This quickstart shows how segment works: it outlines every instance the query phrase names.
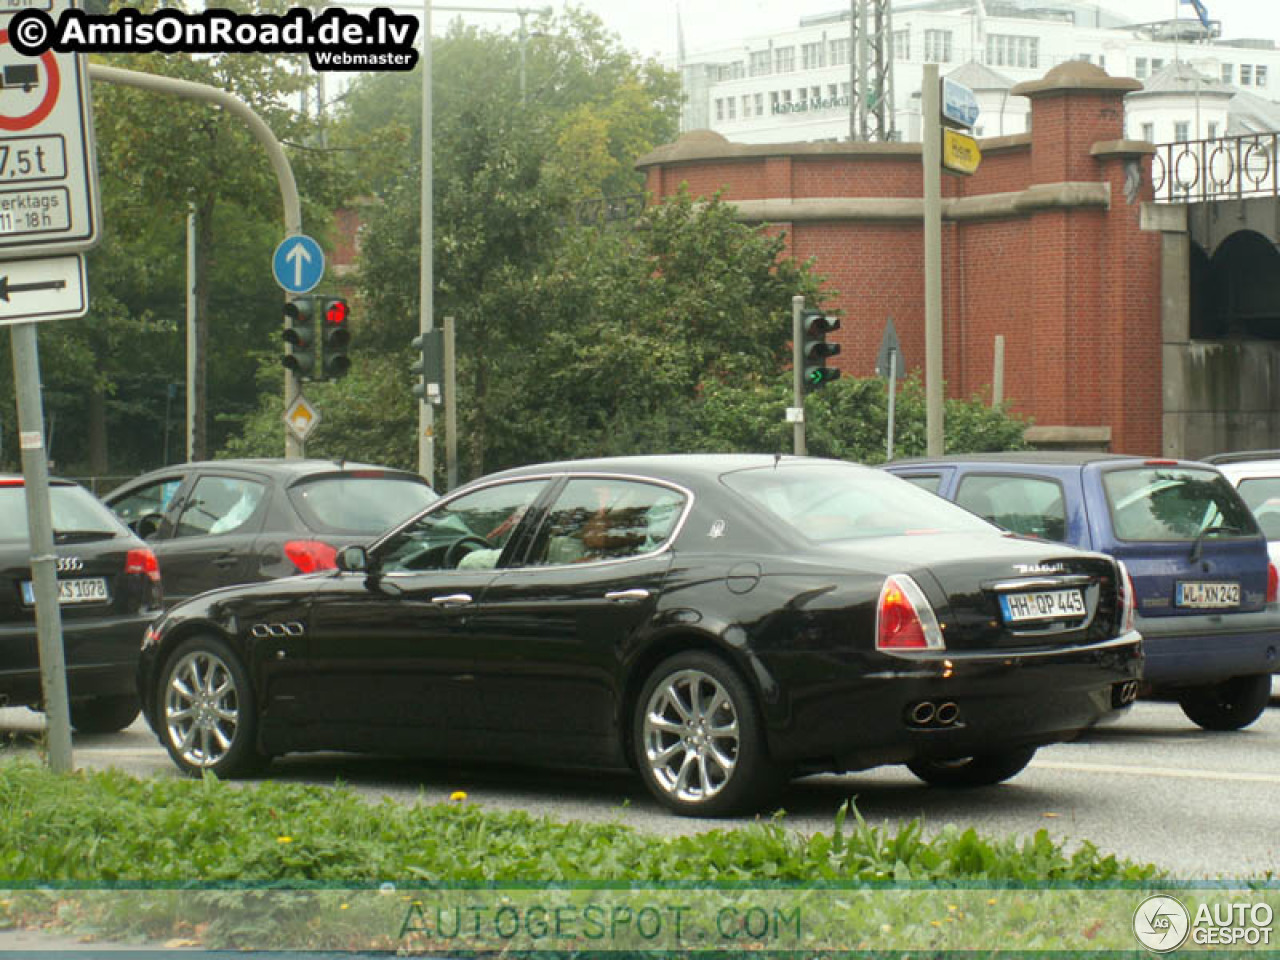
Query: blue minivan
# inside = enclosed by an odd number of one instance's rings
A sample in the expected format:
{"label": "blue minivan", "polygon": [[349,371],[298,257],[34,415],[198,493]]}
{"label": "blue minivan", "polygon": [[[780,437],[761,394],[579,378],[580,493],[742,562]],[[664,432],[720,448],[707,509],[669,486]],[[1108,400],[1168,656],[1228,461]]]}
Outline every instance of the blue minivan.
{"label": "blue minivan", "polygon": [[1208,730],[1232,730],[1246,727],[1260,717],[1270,698],[1271,674],[1280,669],[1280,607],[1277,602],[1277,570],[1269,560],[1266,541],[1248,507],[1220,471],[1205,463],[1091,453],[1024,452],[1000,454],[978,454],[894,461],[884,468],[1014,533],[1108,553],[1125,565],[1137,598],[1137,627],[1144,637],[1146,693],[1176,699],[1190,719]]}

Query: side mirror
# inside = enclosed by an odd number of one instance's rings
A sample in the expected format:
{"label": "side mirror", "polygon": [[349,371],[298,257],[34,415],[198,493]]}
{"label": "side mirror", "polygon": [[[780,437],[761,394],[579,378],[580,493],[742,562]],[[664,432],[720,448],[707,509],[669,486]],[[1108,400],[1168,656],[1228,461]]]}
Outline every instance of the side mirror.
{"label": "side mirror", "polygon": [[337,554],[336,563],[339,570],[345,572],[364,572],[369,570],[369,560],[366,549],[361,545],[343,547]]}
{"label": "side mirror", "polygon": [[144,540],[150,539],[160,528],[163,521],[163,514],[154,512],[142,515],[131,525],[138,537]]}

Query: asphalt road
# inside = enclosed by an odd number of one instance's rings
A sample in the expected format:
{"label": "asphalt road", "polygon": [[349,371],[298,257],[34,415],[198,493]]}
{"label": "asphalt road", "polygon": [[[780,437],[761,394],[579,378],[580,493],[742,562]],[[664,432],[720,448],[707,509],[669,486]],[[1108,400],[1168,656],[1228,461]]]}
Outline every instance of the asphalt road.
{"label": "asphalt road", "polygon": [[[1228,734],[1204,732],[1185,719],[1176,704],[1142,702],[1117,724],[1094,731],[1080,741],[1043,748],[1028,769],[1006,784],[981,790],[959,791],[924,787],[905,768],[891,767],[852,775],[813,777],[795,782],[784,797],[787,824],[806,833],[829,831],[835,809],[850,796],[870,823],[892,823],[920,817],[929,832],[951,823],[989,834],[1030,835],[1041,828],[1071,844],[1089,840],[1104,852],[1158,865],[1188,880],[1280,873],[1280,828],[1276,816],[1276,797],[1280,795],[1280,708],[1275,701],[1265,716],[1248,730]],[[672,834],[726,827],[724,822],[670,817],[648,797],[638,779],[620,774],[499,768],[329,754],[287,757],[272,764],[269,777],[292,782],[331,783],[337,779],[371,797],[390,796],[405,802],[446,800],[452,791],[465,790],[471,803],[586,821],[624,822],[655,833]],[[176,769],[141,720],[122,734],[76,737],[74,763],[85,768],[117,767],[138,776],[178,776]],[[0,709],[0,758],[36,754],[43,718],[26,710]]]}

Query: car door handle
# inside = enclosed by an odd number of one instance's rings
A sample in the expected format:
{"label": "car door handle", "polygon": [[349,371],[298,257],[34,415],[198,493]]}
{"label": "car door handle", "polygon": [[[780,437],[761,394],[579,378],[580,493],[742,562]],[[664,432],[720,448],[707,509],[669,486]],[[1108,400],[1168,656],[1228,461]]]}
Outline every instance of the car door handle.
{"label": "car door handle", "polygon": [[650,591],[642,588],[636,588],[632,589],[607,592],[604,596],[607,601],[618,603],[632,603],[644,600],[650,597]]}
{"label": "car door handle", "polygon": [[469,594],[463,593],[458,593],[433,597],[431,599],[432,604],[442,607],[460,606],[472,603],[473,599]]}

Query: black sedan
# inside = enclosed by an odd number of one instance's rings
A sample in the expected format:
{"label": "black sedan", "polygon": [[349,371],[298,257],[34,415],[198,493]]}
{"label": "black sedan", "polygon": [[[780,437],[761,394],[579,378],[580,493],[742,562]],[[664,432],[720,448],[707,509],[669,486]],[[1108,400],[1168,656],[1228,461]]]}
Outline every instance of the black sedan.
{"label": "black sedan", "polygon": [[113,490],[102,499],[136,533],[148,541],[159,558],[169,605],[209,589],[334,568],[337,549],[352,543],[364,543],[419,512],[437,496],[418,474],[374,465],[321,460],[247,459],[185,463],[152,471]]}
{"label": "black sedan", "polygon": [[[72,725],[84,733],[112,732],[128,726],[138,716],[139,706],[135,683],[140,643],[147,625],[162,611],[161,580],[155,555],[86,490],[69,481],[51,480],[49,491],[56,555],[57,584]],[[25,484],[21,476],[0,475],[0,706],[26,706],[39,710],[43,697],[36,628]]]}
{"label": "black sedan", "polygon": [[139,675],[146,716],[178,766],[191,773],[239,774],[275,754],[322,749],[534,762],[577,767],[636,767],[658,800],[681,814],[718,815],[765,806],[788,775],[904,763],[930,784],[983,786],[1009,778],[1027,765],[1038,745],[1069,738],[1123,708],[1135,697],[1142,656],[1123,575],[1110,557],[1010,535],[898,478],[852,464],[802,458],[744,455],[607,459],[526,467],[470,483],[369,546],[341,550],[337,571],[212,592],[171,609],[146,635]]}

